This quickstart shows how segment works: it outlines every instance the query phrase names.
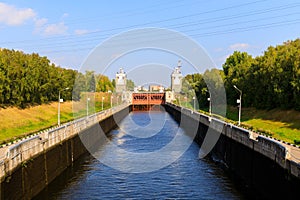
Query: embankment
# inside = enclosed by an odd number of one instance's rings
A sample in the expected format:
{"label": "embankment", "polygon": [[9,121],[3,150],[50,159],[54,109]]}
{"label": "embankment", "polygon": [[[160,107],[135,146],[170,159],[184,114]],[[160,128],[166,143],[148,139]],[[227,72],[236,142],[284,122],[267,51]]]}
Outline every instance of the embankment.
{"label": "embankment", "polygon": [[52,181],[77,159],[89,150],[90,151],[100,143],[106,139],[100,136],[106,133],[116,126],[118,122],[122,120],[130,111],[131,107],[122,105],[116,108],[111,109],[68,123],[56,128],[39,133],[22,141],[7,147],[5,154],[0,161],[0,176],[1,180],[0,195],[0,199],[30,199],[36,195],[41,191]]}
{"label": "embankment", "polygon": [[249,196],[258,197],[264,199],[279,199],[277,198],[291,199],[299,194],[300,182],[300,167],[298,155],[293,155],[293,152],[300,152],[299,148],[285,144],[276,140],[250,131],[196,112],[171,104],[166,104],[165,108],[174,118],[178,122],[184,122],[182,127],[188,132],[193,132],[190,127],[196,127],[193,125],[197,124],[198,130],[194,140],[201,146],[208,131],[215,136],[220,136],[215,146],[209,154],[214,160],[224,166],[231,176],[238,181],[242,188]]}

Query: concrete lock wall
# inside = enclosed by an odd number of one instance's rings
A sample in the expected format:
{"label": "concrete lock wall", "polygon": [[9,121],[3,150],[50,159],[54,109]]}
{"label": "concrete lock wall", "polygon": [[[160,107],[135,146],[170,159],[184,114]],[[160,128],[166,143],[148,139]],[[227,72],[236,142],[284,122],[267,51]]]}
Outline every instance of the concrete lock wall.
{"label": "concrete lock wall", "polygon": [[[168,103],[165,108],[182,126],[188,134],[194,131],[189,131],[190,127],[198,127],[196,135],[191,135],[197,143],[201,146],[209,128],[216,130],[221,131],[220,138],[209,155],[212,158],[229,172],[232,177],[242,183],[249,193],[250,196],[256,193],[255,197],[259,196],[264,199],[269,198],[291,198],[296,195],[300,187],[300,164],[291,159],[287,148],[281,143],[275,140],[262,135],[256,135],[250,131],[233,125],[197,112]],[[123,106],[91,115],[87,118],[82,118],[53,129],[44,131],[17,143],[9,146],[5,155],[0,158],[0,178],[1,182],[0,193],[0,199],[29,199],[35,196],[77,159],[82,155],[87,152],[86,145],[91,150],[104,140],[98,132],[102,131],[106,133],[110,130],[131,111],[131,106],[123,105]],[[216,131],[211,131],[210,134],[217,134]]]}
{"label": "concrete lock wall", "polygon": [[[261,135],[256,134],[250,131],[208,116],[203,114],[198,113],[191,110],[168,103],[165,106],[166,111],[172,115],[174,119],[180,123],[184,121],[192,121],[189,123],[198,123],[198,130],[194,140],[201,146],[209,128],[213,129],[209,134],[218,134],[214,131],[221,131],[221,135],[213,149],[208,156],[227,170],[231,177],[238,182],[249,196],[257,197],[265,199],[280,198],[289,199],[299,194],[300,182],[300,164],[290,159],[288,148],[281,143],[271,138]],[[182,126],[188,134],[193,131],[187,126]]]}
{"label": "concrete lock wall", "polygon": [[82,155],[87,152],[87,148],[91,149],[98,147],[101,142],[105,140],[101,135],[100,131],[106,133],[113,128],[131,111],[131,107],[127,105],[120,105],[118,107],[97,113],[88,117],[82,118],[53,129],[41,132],[33,136],[15,144],[10,145],[7,149],[6,155],[0,158],[0,178],[1,182],[0,193],[0,199],[30,199],[40,192],[78,158]]}

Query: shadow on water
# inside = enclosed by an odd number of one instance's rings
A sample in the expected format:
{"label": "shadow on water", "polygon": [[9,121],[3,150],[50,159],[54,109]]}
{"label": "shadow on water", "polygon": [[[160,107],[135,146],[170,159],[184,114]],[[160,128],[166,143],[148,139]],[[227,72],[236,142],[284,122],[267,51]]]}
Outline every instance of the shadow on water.
{"label": "shadow on water", "polygon": [[35,197],[32,199],[46,199],[44,200],[57,199],[58,197],[58,193],[71,184],[70,182],[74,182],[75,181],[83,178],[86,174],[82,173],[87,170],[92,169],[93,168],[88,165],[93,161],[93,157],[90,154],[86,153],[86,154],[81,156],[77,161],[75,161],[73,165],[69,167],[61,174],[54,180],[41,192]]}

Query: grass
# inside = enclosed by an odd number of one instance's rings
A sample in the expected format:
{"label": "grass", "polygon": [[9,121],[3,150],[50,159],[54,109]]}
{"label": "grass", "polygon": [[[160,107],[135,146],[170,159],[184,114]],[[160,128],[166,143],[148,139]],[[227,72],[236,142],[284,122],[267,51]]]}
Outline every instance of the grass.
{"label": "grass", "polygon": [[[258,110],[254,108],[243,108],[242,111],[241,124],[247,128],[253,129],[257,131],[265,133],[275,138],[291,143],[298,143],[300,140],[300,112],[293,110],[283,110],[279,109],[267,110]],[[238,108],[234,107],[227,107],[227,118],[236,121],[238,120]]]}
{"label": "grass", "polygon": [[[57,110],[58,106],[57,102],[52,102],[52,103],[35,106],[30,107],[25,109],[20,109],[15,107],[1,108],[0,111],[0,144],[6,143],[17,139],[34,133],[57,125]],[[60,119],[62,123],[69,121],[82,117],[86,115],[86,97],[84,94],[80,102],[67,102],[61,103],[61,115]],[[102,109],[102,97],[104,97],[103,108],[105,109],[110,107],[110,94],[106,93],[96,93],[95,95],[89,94],[90,99],[89,104],[89,114],[101,111]],[[115,97],[114,105],[117,104]]]}
{"label": "grass", "polygon": [[[0,109],[0,144],[6,143],[50,127],[57,125],[57,102],[36,106],[24,109],[19,109],[14,107],[10,107],[5,109]],[[268,110],[259,110],[252,108],[243,108],[242,113],[242,125],[246,128],[261,132],[270,135],[275,138],[291,143],[300,144],[300,112],[292,110],[282,110],[278,109]],[[69,121],[86,115],[86,94],[82,96],[82,97],[80,102],[67,102],[61,103],[61,123]],[[91,114],[102,110],[102,97],[104,97],[103,108],[105,109],[110,107],[110,94],[106,93],[96,93],[93,97],[92,94],[88,94],[90,98],[89,105],[89,114]],[[227,108],[227,118],[236,122],[238,119],[238,108],[229,106]],[[117,98],[113,97],[113,105],[117,105]],[[192,105],[188,103],[188,107],[192,109]]]}
{"label": "grass", "polygon": [[[12,140],[25,135],[53,126],[57,124],[57,103],[48,104],[36,106],[25,109],[20,109],[13,107],[8,108],[0,110],[0,143]],[[72,119],[69,114],[72,112],[72,102],[66,102],[61,104],[61,121],[71,120]]]}
{"label": "grass", "polygon": [[[260,110],[253,108],[242,108],[241,125],[246,128],[254,131],[262,133],[287,142],[296,144],[300,144],[300,111],[290,110],[275,109],[271,110]],[[232,123],[237,124],[238,118],[238,107],[228,106],[227,108],[226,119],[222,118],[223,120],[228,121]],[[181,106],[186,106],[191,109],[193,109],[193,105],[189,103],[187,104],[182,103]],[[199,111],[208,114],[208,108]],[[175,104],[179,104],[178,100]]]}

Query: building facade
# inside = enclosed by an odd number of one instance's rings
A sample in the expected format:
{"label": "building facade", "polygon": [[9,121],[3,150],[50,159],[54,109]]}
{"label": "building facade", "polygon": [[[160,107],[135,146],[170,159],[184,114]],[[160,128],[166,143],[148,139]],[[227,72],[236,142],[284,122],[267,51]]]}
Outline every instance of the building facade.
{"label": "building facade", "polygon": [[182,86],[182,80],[183,76],[180,69],[181,67],[181,61],[178,61],[178,66],[176,67],[175,68],[171,75],[171,90],[176,93],[177,93],[181,92]]}
{"label": "building facade", "polygon": [[118,93],[125,92],[127,88],[126,87],[127,80],[127,76],[123,69],[121,68],[120,67],[120,71],[116,73],[116,77],[115,81],[116,87],[116,92]]}

